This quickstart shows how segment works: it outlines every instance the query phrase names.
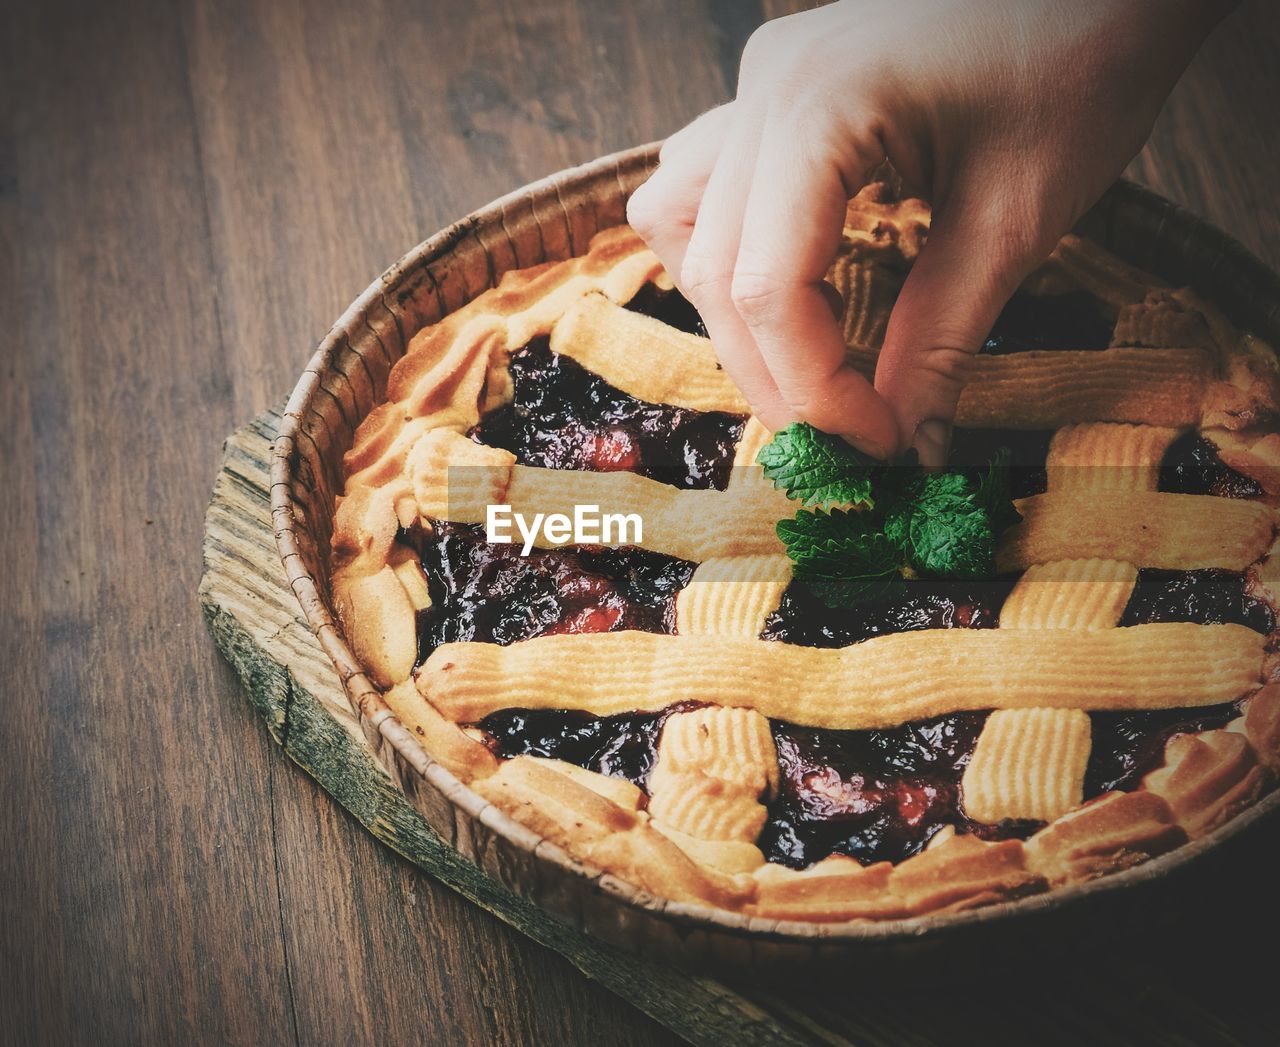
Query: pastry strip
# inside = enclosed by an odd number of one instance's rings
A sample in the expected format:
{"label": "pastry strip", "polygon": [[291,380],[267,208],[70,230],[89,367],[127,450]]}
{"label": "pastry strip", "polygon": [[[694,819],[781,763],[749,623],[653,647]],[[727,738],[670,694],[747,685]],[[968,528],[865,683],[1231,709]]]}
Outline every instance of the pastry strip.
{"label": "pastry strip", "polygon": [[371,575],[355,575],[345,571],[335,575],[333,585],[335,608],[356,654],[377,685],[385,688],[408,678],[414,666],[417,646],[413,599],[392,566],[386,566]]}
{"label": "pastry strip", "polygon": [[404,680],[384,693],[387,705],[407,730],[414,734],[431,757],[465,782],[484,777],[498,769],[498,760],[484,744],[470,737],[454,722],[447,719],[421,695],[411,680]]}
{"label": "pastry strip", "polygon": [[908,265],[895,243],[864,238],[854,239],[841,248],[827,278],[839,292],[844,303],[841,324],[845,343],[851,347],[877,348],[882,344],[889,317],[906,276]]}
{"label": "pastry strip", "polygon": [[1200,422],[1205,393],[1215,374],[1210,355],[1201,349],[1118,348],[1098,351],[1042,350],[1012,354],[974,357],[967,384],[960,397],[955,420],[957,425],[968,427],[1056,428],[1080,421],[1138,422],[1156,426],[1184,426]]}
{"label": "pastry strip", "polygon": [[758,637],[770,613],[776,610],[792,575],[791,562],[785,554],[748,556],[717,557],[702,562],[695,571],[689,584],[678,593],[676,600],[676,632],[683,635],[726,635]]}
{"label": "pastry strip", "polygon": [[755,878],[759,886],[756,899],[748,908],[750,913],[773,919],[835,921],[866,918],[883,919],[907,915],[907,905],[889,891],[894,866],[887,862],[878,862],[866,867],[846,856],[833,855],[803,870],[794,870],[770,863],[756,870]]}
{"label": "pastry strip", "polygon": [[969,817],[988,824],[1011,818],[1050,821],[1078,805],[1083,800],[1083,782],[1091,746],[1091,722],[1087,713],[1078,709],[998,709],[988,718],[962,779],[963,807]]}
{"label": "pastry strip", "polygon": [[752,843],[756,840],[767,818],[767,810],[749,790],[694,771],[680,773],[662,771],[660,763],[651,776],[649,811],[656,825],[683,833],[695,839]]}
{"label": "pastry strip", "polygon": [[506,364],[509,354],[536,336],[549,333],[557,319],[580,297],[598,290],[614,302],[625,303],[648,282],[670,286],[660,262],[631,228],[620,225],[596,234],[587,255],[505,273],[499,284],[413,336],[405,354],[390,371],[385,402],[373,410],[358,429],[351,449],[344,458],[347,494],[359,486],[380,484],[401,470],[405,456],[423,430],[443,426],[464,430],[475,424],[483,410],[498,406],[512,391]]}
{"label": "pastry strip", "polygon": [[697,864],[728,875],[754,872],[766,864],[763,853],[754,843],[737,840],[708,840],[688,835],[658,821],[651,821],[651,826],[674,843],[691,859]]}
{"label": "pastry strip", "polygon": [[[769,720],[755,710],[746,708],[707,706],[690,711],[673,713],[665,722],[658,747],[658,762],[653,773],[697,773],[720,780],[749,792],[754,797],[773,796],[779,785],[779,768]],[[655,788],[651,780],[650,793]]]}
{"label": "pastry strip", "polygon": [[1206,316],[1204,304],[1188,296],[1186,292],[1157,289],[1149,292],[1141,302],[1127,304],[1120,309],[1111,343],[1112,346],[1151,346],[1174,345],[1216,348],[1214,335]]}
{"label": "pastry strip", "polygon": [[479,320],[499,330],[503,350],[518,349],[537,335],[549,333],[558,319],[581,297],[600,290],[620,303],[630,299],[647,282],[662,274],[661,264],[631,229],[621,226],[594,237],[588,254],[559,263],[550,263],[504,274],[496,288],[487,291],[414,336],[405,355],[392,370],[387,389],[387,400],[412,404],[432,395],[430,390],[435,374],[435,364],[458,345],[471,342],[467,326]]}
{"label": "pastry strip", "polygon": [[1166,743],[1164,765],[1143,778],[1144,789],[1168,802],[1181,828],[1194,838],[1212,830],[1252,803],[1271,782],[1270,772],[1261,765],[1246,735],[1229,730],[1214,730],[1200,733],[1175,735]]}
{"label": "pastry strip", "polygon": [[[611,523],[609,536],[604,536],[604,516],[639,517],[641,538],[634,542],[635,522],[626,523],[626,543],[687,560],[701,561],[720,556],[782,555],[783,546],[776,535],[776,522],[794,511],[786,496],[770,484],[740,483],[723,491],[679,489],[635,473],[562,470],[516,465],[510,452],[476,444],[457,432],[440,430],[426,435],[410,455],[407,467],[421,517],[480,524],[485,523],[489,505],[510,506],[507,536],[521,540],[512,518],[518,513],[531,526],[536,516],[564,515],[573,521],[578,507],[595,506],[600,516],[600,544],[615,545],[625,536],[622,522]],[[534,540],[539,547],[552,546],[540,527]]]}
{"label": "pastry strip", "polygon": [[1158,486],[1160,465],[1168,448],[1179,433],[1174,428],[1108,423],[1094,423],[1068,426],[1058,431],[1051,442],[1046,462],[1047,489],[1055,494],[1088,490],[1156,491]]}
{"label": "pastry strip", "polygon": [[882,728],[957,711],[1002,708],[1150,709],[1198,706],[1232,701],[1260,684],[1266,637],[1244,626],[1159,623],[1120,629],[1078,633],[1062,630],[934,630],[886,635],[835,651],[731,637],[686,637],[630,632],[542,637],[502,647],[484,643],[450,643],[435,649],[417,675],[419,687],[443,713],[458,722],[475,722],[499,708],[581,709],[597,715],[660,709],[693,697],[715,704],[753,708],[768,717],[808,726],[848,729]]}
{"label": "pastry strip", "polygon": [[[769,721],[753,709],[718,708],[713,705],[685,713],[671,713],[658,740],[658,760],[649,776],[649,813],[659,831],[672,833],[671,838],[726,842],[754,843],[768,816],[761,798],[774,795],[778,785],[778,758]],[[740,869],[744,854],[731,854],[732,870]]]}
{"label": "pastry strip", "polygon": [[1137,569],[1131,564],[1119,561],[1092,559],[1088,560],[1064,560],[1032,566],[1019,578],[1000,611],[1001,628],[1094,630],[1116,627],[1131,596],[1137,576]]}
{"label": "pastry strip", "polygon": [[476,443],[455,430],[437,429],[424,435],[407,456],[406,468],[421,519],[453,520],[464,522],[485,522],[488,505],[504,504],[515,456],[507,450]]}
{"label": "pastry strip", "polygon": [[498,771],[472,784],[475,791],[536,833],[581,857],[663,897],[681,900],[700,900],[716,905],[738,905],[751,895],[751,882],[732,879],[696,865],[674,843],[651,827],[640,813],[621,806],[545,762],[522,755],[500,763]]}
{"label": "pastry strip", "polygon": [[772,438],[773,433],[762,424],[754,415],[746,421],[742,435],[736,445],[733,465],[727,485],[730,489],[745,485],[773,485],[764,475],[763,468],[757,464],[757,455]]}
{"label": "pastry strip", "polygon": [[[531,520],[536,514],[563,514],[572,519],[577,505],[597,505],[601,514],[639,517],[643,527],[639,547],[687,560],[700,561],[719,556],[781,554],[783,548],[775,532],[776,522],[792,510],[783,493],[769,486],[745,486],[724,491],[678,489],[629,472],[595,473],[545,469],[518,465],[512,467],[504,498],[513,511]],[[547,544],[540,533],[536,544]],[[478,517],[463,522],[483,522]]]}
{"label": "pastry strip", "polygon": [[1270,546],[1274,531],[1272,510],[1259,503],[1208,496],[1153,492],[1108,492],[1104,500],[1097,492],[1078,491],[1061,493],[1051,492],[1015,502],[1024,519],[1003,535],[996,559],[1001,572],[1055,560],[1078,558],[1103,558],[1125,561],[1141,567],[1181,570],[1208,567],[1242,570],[1260,558]]}
{"label": "pastry strip", "polygon": [[610,384],[637,399],[703,411],[719,411],[748,414],[750,406],[724,370],[720,366],[709,339],[680,331],[658,320],[616,305],[602,294],[588,294],[572,305],[552,330],[550,346],[553,351],[569,357]]}
{"label": "pastry strip", "polygon": [[1092,877],[1130,866],[1167,851],[1186,841],[1187,835],[1175,822],[1172,811],[1162,798],[1143,790],[1131,792],[1110,792],[1059,818],[1033,836],[1025,845],[1030,866],[1055,884]]}
{"label": "pastry strip", "polygon": [[1032,293],[1057,294],[1081,289],[1116,309],[1141,301],[1152,289],[1165,286],[1154,277],[1123,261],[1101,246],[1075,234],[1068,234],[1060,240],[1045,263],[1026,280],[1023,287]]}

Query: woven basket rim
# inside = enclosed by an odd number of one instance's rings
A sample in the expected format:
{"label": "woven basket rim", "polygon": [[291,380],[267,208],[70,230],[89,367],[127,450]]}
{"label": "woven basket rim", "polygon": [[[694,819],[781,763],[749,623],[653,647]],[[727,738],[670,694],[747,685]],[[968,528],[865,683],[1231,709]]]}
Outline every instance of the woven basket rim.
{"label": "woven basket rim", "polygon": [[[578,860],[496,808],[433,759],[385,706],[331,613],[316,576],[308,570],[301,551],[291,492],[297,479],[295,447],[308,406],[332,367],[335,354],[405,275],[441,259],[478,230],[500,221],[504,210],[537,193],[556,193],[612,171],[618,174],[653,166],[661,141],[617,152],[535,181],[480,208],[418,244],[379,276],[347,309],[319,343],[288,400],[271,453],[270,496],[273,531],[286,576],[309,624],[337,671],[355,715],[403,757],[404,761],[462,812],[562,872],[607,895],[620,906],[652,912],[684,928],[736,932],[758,941],[864,943],[943,938],[978,924],[1003,922],[1075,906],[1083,901],[1141,885],[1183,869],[1280,811],[1280,790],[1276,790],[1212,832],[1129,869],[1033,895],[960,912],[877,921],[820,922],[767,920],[700,904],[671,902]],[[1147,209],[1159,217],[1158,231],[1178,230],[1186,242],[1214,251],[1213,270],[1232,272],[1272,306],[1269,315],[1244,324],[1238,307],[1222,306],[1236,326],[1251,327],[1274,344],[1280,327],[1280,278],[1230,235],[1150,189],[1122,179],[1110,188],[1094,211],[1108,229],[1116,207]]]}

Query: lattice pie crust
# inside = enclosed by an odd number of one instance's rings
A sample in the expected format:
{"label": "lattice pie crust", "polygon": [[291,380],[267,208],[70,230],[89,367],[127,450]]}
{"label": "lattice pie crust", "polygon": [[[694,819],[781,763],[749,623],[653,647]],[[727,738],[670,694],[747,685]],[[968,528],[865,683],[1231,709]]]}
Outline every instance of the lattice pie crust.
{"label": "lattice pie crust", "polygon": [[[1271,683],[1270,638],[1239,625],[1151,624],[1116,629],[1140,568],[1249,570],[1255,592],[1271,600],[1280,438],[1267,427],[1277,407],[1273,354],[1188,291],[1169,289],[1084,240],[1068,236],[1026,284],[1031,292],[1089,291],[1118,316],[1111,349],[1055,350],[978,357],[956,421],[962,426],[1057,430],[1047,455],[1047,490],[1019,504],[1024,520],[1003,538],[1000,568],[1022,572],[994,630],[934,630],[886,635],[835,651],[761,641],[758,636],[791,577],[773,525],[795,507],[762,478],[754,456],[771,434],[749,418],[727,490],[682,490],[630,473],[573,473],[517,465],[511,453],[472,442],[466,432],[512,396],[509,354],[542,334],[554,349],[638,400],[746,415],[749,407],[718,365],[710,342],[622,308],[646,284],[671,287],[657,260],[626,226],[597,234],[586,256],[506,274],[499,285],[416,336],[348,453],[333,545],[333,595],[348,637],[399,718],[433,757],[496,806],[575,856],[670,900],[694,901],[774,919],[863,920],[965,909],[1100,875],[1148,859],[1219,825],[1268,790],[1280,765],[1280,685]],[[563,511],[587,500],[643,514],[645,547],[699,564],[676,602],[676,636],[629,632],[541,637],[509,645],[442,644],[416,670],[415,612],[430,606],[428,585],[415,555],[396,540],[398,529],[441,519],[482,521],[485,503],[508,503],[521,513]],[[962,779],[965,813],[979,823],[1028,818],[1049,823],[1025,841],[941,832],[923,852],[896,865],[833,856],[799,871],[766,862],[756,842],[780,779],[770,720],[816,727],[874,728],[966,709],[993,709]],[[667,717],[647,788],[531,755],[499,760],[467,725],[500,708],[578,708],[598,715],[667,707],[693,698],[705,704]],[[845,297],[844,329],[852,362],[870,372],[893,300],[927,233],[928,210],[873,185],[850,204],[844,243],[830,278]],[[1110,792],[1082,805],[1092,710],[1184,707],[1232,701],[1253,694],[1226,728],[1172,737],[1160,767],[1132,792]],[[1157,492],[1157,469],[1166,448],[1190,428],[1214,441],[1225,463],[1261,482],[1269,494],[1250,501]],[[449,491],[449,469],[477,467],[465,498]]]}

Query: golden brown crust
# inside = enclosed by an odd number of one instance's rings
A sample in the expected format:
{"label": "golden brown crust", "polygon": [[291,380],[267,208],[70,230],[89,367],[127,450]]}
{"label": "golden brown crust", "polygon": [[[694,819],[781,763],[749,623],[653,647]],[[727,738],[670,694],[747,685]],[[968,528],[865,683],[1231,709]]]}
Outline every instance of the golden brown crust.
{"label": "golden brown crust", "polygon": [[1000,612],[1001,628],[1095,630],[1116,627],[1131,595],[1137,576],[1137,568],[1123,561],[1094,559],[1071,559],[1033,565],[1027,569],[1015,584]]}
{"label": "golden brown crust", "polygon": [[1025,850],[1019,841],[985,842],[971,835],[953,836],[896,866],[884,862],[864,867],[852,859],[835,856],[797,873],[769,865],[756,872],[757,896],[747,909],[753,914],[776,919],[827,921],[898,918],[917,914],[964,910],[1041,891],[1048,885],[1043,875],[1027,867]]}
{"label": "golden brown crust", "polygon": [[1079,805],[1083,799],[1083,784],[1091,746],[1091,720],[1086,712],[1076,709],[1035,708],[1031,709],[998,709],[989,716],[962,779],[963,808],[969,818],[992,825],[1006,819],[1052,821]]}
{"label": "golden brown crust", "polygon": [[1052,491],[1020,500],[1016,504],[1023,520],[1003,534],[997,556],[1000,571],[1020,570],[1037,563],[1076,558],[1105,558],[1124,561],[1140,567],[1180,570],[1209,567],[1240,571],[1257,561],[1271,545],[1274,535],[1274,513],[1269,507],[1253,502],[1196,495],[1144,491],[1104,493],[1070,491],[1059,494]]}
{"label": "golden brown crust", "polygon": [[414,666],[417,645],[412,601],[392,567],[388,565],[371,575],[336,574],[333,581],[335,607],[353,648],[376,684],[385,688],[407,679]]}
{"label": "golden brown crust", "polygon": [[479,444],[452,429],[437,429],[424,434],[407,457],[405,467],[413,492],[419,518],[479,522],[486,520],[486,506],[505,502],[515,456],[508,451]]}
{"label": "golden brown crust", "polygon": [[1226,730],[1175,735],[1166,745],[1164,767],[1145,776],[1143,788],[1167,802],[1180,826],[1193,838],[1212,830],[1252,803],[1270,784],[1273,776],[1259,762],[1246,736]]}
{"label": "golden brown crust", "polygon": [[1131,793],[1111,792],[1092,800],[1076,811],[1063,815],[1033,836],[1025,845],[1030,865],[1054,884],[1083,880],[1131,866],[1163,853],[1186,841],[1188,835],[1176,822],[1173,812],[1162,798],[1150,792],[1139,791]]}
{"label": "golden brown crust", "polygon": [[415,335],[389,376],[385,403],[376,407],[358,428],[352,448],[343,459],[347,495],[360,486],[384,484],[402,472],[405,457],[422,434],[436,427],[465,431],[477,422],[482,409],[495,407],[510,390],[505,374],[506,355],[538,335],[548,334],[557,319],[582,297],[598,291],[621,305],[662,272],[660,264],[635,233],[621,225],[596,235],[586,256],[505,273],[500,284]]}
{"label": "golden brown crust", "polygon": [[1144,300],[1152,289],[1164,287],[1161,282],[1086,239],[1073,234],[1062,237],[1047,261],[1023,283],[1026,290],[1040,294],[1058,294],[1078,290],[1086,291],[1099,301],[1108,304],[1116,311]]}
{"label": "golden brown crust", "polygon": [[774,865],[763,866],[756,872],[757,894],[746,910],[753,915],[774,919],[830,922],[866,919],[888,919],[911,915],[904,900],[889,891],[894,867],[886,861],[865,867],[849,857],[832,856],[802,871],[795,871]]}
{"label": "golden brown crust", "polygon": [[[509,355],[536,335],[633,396],[680,406],[746,413],[746,404],[718,368],[709,343],[620,308],[646,281],[671,286],[655,257],[623,226],[597,235],[586,256],[519,272],[414,337],[344,461],[345,487],[335,518],[333,598],[348,637],[398,717],[435,759],[507,813],[572,855],[668,899],[702,903],[772,919],[882,919],[970,908],[1126,867],[1219,825],[1267,790],[1280,763],[1280,691],[1263,686],[1228,729],[1170,740],[1165,762],[1136,793],[1113,793],[1076,807],[1089,744],[1086,708],[1151,708],[1215,703],[1249,693],[1263,680],[1263,638],[1238,626],[1159,625],[1115,630],[1139,566],[1249,566],[1270,550],[1273,512],[1262,505],[1157,493],[1157,467],[1172,440],[1189,425],[1207,431],[1226,462],[1280,496],[1280,437],[1271,431],[1280,385],[1274,356],[1186,290],[1171,290],[1086,241],[1068,236],[1023,287],[1032,294],[1088,290],[1117,318],[1111,350],[977,357],[957,415],[959,425],[1058,429],[1047,463],[1048,493],[1020,503],[1027,518],[1003,543],[1001,565],[1030,566],[1004,606],[998,631],[897,634],[834,652],[757,641],[791,574],[772,525],[793,510],[754,463],[769,431],[748,418],[727,491],[675,491],[626,474],[566,474],[527,468],[464,435],[481,417],[510,398]],[[481,506],[507,499],[517,511],[563,511],[590,495],[607,511],[643,513],[646,547],[700,562],[692,583],[677,598],[677,637],[631,634],[549,637],[500,649],[481,644],[445,645],[433,653],[412,683],[414,614],[431,600],[415,557],[395,540],[399,528],[438,519],[482,519]],[[801,872],[766,863],[755,841],[779,776],[768,716],[830,726],[887,726],[947,709],[995,707],[962,786],[970,816],[1053,818],[1025,844],[939,832],[922,853],[893,867],[833,856]],[[620,712],[662,708],[692,695],[712,704],[669,716],[646,794],[629,782],[534,756],[499,761],[465,724],[497,708],[561,706]],[[845,297],[844,331],[854,363],[870,374],[897,291],[928,235],[928,207],[876,183],[850,202],[843,245],[830,277]],[[1255,592],[1280,591],[1280,571],[1266,559],[1250,568]],[[450,482],[449,469],[465,472],[465,492]]]}
{"label": "golden brown crust", "polygon": [[414,735],[433,758],[462,780],[469,781],[491,775],[498,767],[498,761],[485,745],[465,733],[457,724],[441,715],[419,692],[412,680],[404,680],[384,693],[385,700],[392,711],[404,726]]}
{"label": "golden brown crust", "polygon": [[496,772],[472,784],[475,791],[535,832],[585,860],[620,875],[659,896],[681,901],[698,901],[725,908],[739,908],[754,892],[749,877],[729,877],[697,865],[671,840],[650,826],[644,814],[625,808],[544,762],[520,756],[502,762]]}
{"label": "golden brown crust", "polygon": [[776,555],[784,551],[773,527],[791,508],[783,492],[761,485],[731,486],[724,491],[678,489],[633,473],[576,473],[515,465],[511,470],[511,480],[503,498],[515,512],[526,515],[561,513],[572,517],[576,504],[596,504],[603,513],[639,516],[644,524],[640,547],[682,559],[700,561],[723,556]]}
{"label": "golden brown crust", "polygon": [[1052,439],[1046,462],[1047,488],[1056,493],[1081,490],[1094,491],[1112,490],[1157,491],[1160,465],[1169,447],[1178,435],[1178,430],[1164,427],[1107,423],[1068,425],[1059,430]]}
{"label": "golden brown crust", "polygon": [[703,561],[696,569],[689,584],[676,595],[676,632],[681,635],[731,635],[754,638],[760,634],[770,613],[776,610],[792,575],[791,561],[786,555],[767,555],[716,557]]}
{"label": "golden brown crust", "polygon": [[1212,357],[1202,349],[1173,348],[1165,349],[1118,348],[1099,351],[1031,351],[1007,355],[974,357],[957,409],[955,423],[963,427],[1003,427],[1021,429],[1059,428],[1077,422],[1133,422],[1174,428],[1199,423],[1205,410],[1206,391],[1214,380]]}
{"label": "golden brown crust", "polygon": [[1239,729],[1247,739],[1259,761],[1273,772],[1280,772],[1280,684],[1270,683],[1259,690],[1245,704],[1245,715],[1238,721]]}
{"label": "golden brown crust", "polygon": [[890,879],[890,891],[902,900],[904,910],[911,913],[959,911],[1038,892],[1046,886],[1044,877],[1027,867],[1024,845],[1018,840],[987,842],[970,835],[957,835],[937,847],[927,849],[909,861],[896,866]]}
{"label": "golden brown crust", "polygon": [[1166,289],[1157,289],[1149,292],[1141,302],[1126,304],[1120,308],[1111,343],[1112,347],[1143,347],[1154,348],[1172,345],[1216,349],[1214,335],[1201,303],[1189,299],[1185,292]]}
{"label": "golden brown crust", "polygon": [[911,265],[927,238],[929,215],[927,205],[917,199],[896,200],[882,185],[874,184],[850,201],[846,216],[844,236],[828,278],[843,298],[842,327],[845,340],[852,350],[875,350],[881,345],[891,310]]}
{"label": "golden brown crust", "polygon": [[499,708],[575,708],[600,716],[670,707],[691,694],[711,703],[755,709],[767,717],[808,726],[847,729],[882,728],[962,710],[997,708],[1065,708],[1088,709],[1193,707],[1233,701],[1261,685],[1265,637],[1244,626],[1164,623],[1093,632],[1058,630],[948,630],[894,633],[833,651],[724,636],[672,636],[638,632],[546,636],[503,647],[485,643],[450,643],[438,647],[420,668],[419,687],[440,710],[457,722],[475,722]]}
{"label": "golden brown crust", "polygon": [[673,329],[660,321],[620,307],[602,294],[588,294],[574,303],[552,329],[551,350],[570,358],[634,398],[697,410],[749,414],[750,406],[720,365],[709,339]]}
{"label": "golden brown crust", "polygon": [[1220,459],[1229,467],[1257,481],[1270,496],[1280,495],[1280,433],[1254,430],[1238,431],[1216,428],[1201,433],[1214,444],[1218,451]]}

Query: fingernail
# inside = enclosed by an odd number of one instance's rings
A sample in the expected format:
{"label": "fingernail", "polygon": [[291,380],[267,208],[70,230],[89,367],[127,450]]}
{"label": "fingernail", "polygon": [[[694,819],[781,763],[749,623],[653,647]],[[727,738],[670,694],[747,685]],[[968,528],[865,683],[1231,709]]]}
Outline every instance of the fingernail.
{"label": "fingernail", "polygon": [[944,467],[947,463],[950,450],[952,427],[951,422],[937,418],[930,418],[922,421],[917,425],[913,434],[911,445],[916,451],[922,466],[933,469]]}

